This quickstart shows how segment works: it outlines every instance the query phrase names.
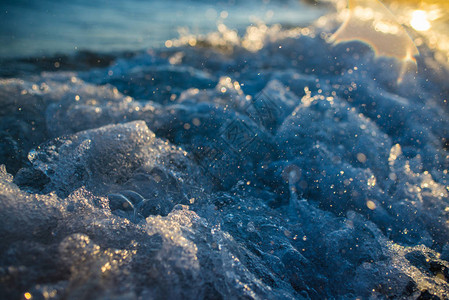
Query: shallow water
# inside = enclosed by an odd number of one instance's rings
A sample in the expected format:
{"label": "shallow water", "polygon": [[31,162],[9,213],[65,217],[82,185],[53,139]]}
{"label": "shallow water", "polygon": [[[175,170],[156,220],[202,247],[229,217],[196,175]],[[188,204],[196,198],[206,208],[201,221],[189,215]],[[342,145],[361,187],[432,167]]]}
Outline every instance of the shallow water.
{"label": "shallow water", "polygon": [[[340,7],[318,9],[324,16],[307,25],[286,19],[279,24],[249,24],[239,9],[249,3],[232,5],[214,4],[217,12],[226,5],[227,25],[216,25],[214,18],[202,34],[185,32],[179,37],[161,32],[161,48],[155,38],[147,44],[117,45],[130,52],[116,52],[93,42],[90,52],[70,52],[65,35],[59,44],[42,44],[45,57],[3,59],[0,83],[0,244],[0,298],[13,299],[447,299],[449,292],[449,94],[447,56],[444,46],[446,34],[440,32],[438,20],[431,21],[432,30],[418,32],[410,24],[413,8],[405,5],[398,15],[418,49],[417,72],[409,70],[402,74],[402,61],[396,57],[376,56],[369,45],[356,41],[333,45],[327,40],[345,19]],[[267,3],[282,10],[285,2]],[[228,24],[236,10],[236,25]],[[52,51],[67,51],[65,55],[52,55]],[[198,2],[200,7],[211,5]]]}

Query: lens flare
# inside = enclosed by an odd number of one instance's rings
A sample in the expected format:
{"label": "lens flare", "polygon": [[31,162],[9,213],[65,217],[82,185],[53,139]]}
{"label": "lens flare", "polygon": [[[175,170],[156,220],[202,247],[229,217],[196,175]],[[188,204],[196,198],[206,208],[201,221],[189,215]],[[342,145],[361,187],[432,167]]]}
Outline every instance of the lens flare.
{"label": "lens flare", "polygon": [[410,67],[416,72],[417,67],[415,57],[420,54],[414,43],[405,30],[392,13],[378,0],[349,0],[348,11],[348,15],[345,21],[337,31],[330,38],[330,43],[337,44],[352,41],[360,41],[369,45],[374,51],[376,56],[384,56],[395,57],[401,64],[401,68],[398,80],[399,84],[402,80],[403,76]]}

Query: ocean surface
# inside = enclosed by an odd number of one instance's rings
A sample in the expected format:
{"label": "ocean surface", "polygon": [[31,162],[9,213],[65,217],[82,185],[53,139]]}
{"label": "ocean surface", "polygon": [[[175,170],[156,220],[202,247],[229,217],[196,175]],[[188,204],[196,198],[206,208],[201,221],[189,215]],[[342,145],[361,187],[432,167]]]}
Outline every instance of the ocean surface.
{"label": "ocean surface", "polygon": [[178,31],[186,29],[195,34],[204,34],[216,30],[219,22],[236,29],[245,30],[248,25],[259,23],[272,24],[281,22],[285,24],[308,24],[324,13],[325,9],[291,0],[271,1],[253,0],[241,1],[163,0],[132,0],[128,1],[116,0],[64,0],[60,1],[50,0],[9,0],[0,2],[0,57],[7,57],[49,55],[57,53],[72,53],[78,50],[84,50],[105,52],[142,50],[147,48],[163,46],[166,40],[180,36]]}
{"label": "ocean surface", "polygon": [[43,1],[1,1],[0,41],[0,299],[438,299],[449,299],[449,49],[446,6],[441,2],[355,0],[348,9],[346,1],[213,1]]}

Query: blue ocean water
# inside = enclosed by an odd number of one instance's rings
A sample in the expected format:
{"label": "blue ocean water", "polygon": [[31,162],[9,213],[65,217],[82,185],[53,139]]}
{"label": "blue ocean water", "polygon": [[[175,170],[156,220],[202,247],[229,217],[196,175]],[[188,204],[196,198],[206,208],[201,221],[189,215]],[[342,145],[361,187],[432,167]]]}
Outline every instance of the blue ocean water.
{"label": "blue ocean water", "polygon": [[[345,1],[326,1],[330,7],[286,1],[265,2],[136,1],[109,1],[3,1],[3,11],[0,74],[0,299],[433,299],[447,299],[449,294],[449,43],[439,18],[441,8],[396,7],[397,18],[384,18],[385,7],[375,0],[359,1],[364,4],[350,17],[372,36],[364,42],[360,38],[335,44],[328,39],[346,20]],[[359,31],[353,22],[340,38]],[[405,54],[416,48],[421,54],[414,59]],[[177,38],[178,27],[189,27]],[[390,43],[400,49],[389,49]]]}
{"label": "blue ocean water", "polygon": [[140,50],[163,45],[166,40],[178,37],[180,28],[186,28],[195,34],[204,34],[217,29],[217,23],[224,23],[234,29],[244,30],[248,25],[260,22],[268,24],[279,23],[290,25],[301,25],[308,24],[323,13],[325,9],[295,1],[264,1],[260,0],[238,1],[165,0],[132,0],[128,1],[118,0],[105,1],[101,0],[65,0],[61,1],[51,0],[14,0],[0,2],[0,57],[51,55],[57,53],[72,53],[78,50],[86,50],[103,52]]}

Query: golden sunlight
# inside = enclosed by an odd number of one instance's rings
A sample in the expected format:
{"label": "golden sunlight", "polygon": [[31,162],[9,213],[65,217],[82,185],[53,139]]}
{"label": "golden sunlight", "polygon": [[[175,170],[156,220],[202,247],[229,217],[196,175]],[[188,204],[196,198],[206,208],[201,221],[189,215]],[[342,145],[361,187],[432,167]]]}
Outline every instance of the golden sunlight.
{"label": "golden sunlight", "polygon": [[422,10],[414,10],[412,14],[412,18],[410,23],[413,28],[418,31],[426,31],[430,29],[431,25],[428,19],[428,17],[427,12],[426,12]]}
{"label": "golden sunlight", "polygon": [[330,41],[334,44],[358,40],[367,44],[374,50],[376,56],[385,56],[394,57],[401,62],[401,67],[398,82],[401,82],[403,75],[410,66],[416,71],[416,62],[415,58],[419,53],[413,41],[393,14],[378,0],[349,0],[346,20],[336,32],[331,36]]}

